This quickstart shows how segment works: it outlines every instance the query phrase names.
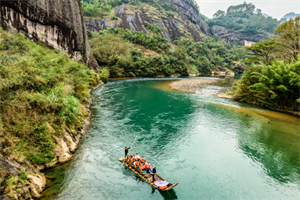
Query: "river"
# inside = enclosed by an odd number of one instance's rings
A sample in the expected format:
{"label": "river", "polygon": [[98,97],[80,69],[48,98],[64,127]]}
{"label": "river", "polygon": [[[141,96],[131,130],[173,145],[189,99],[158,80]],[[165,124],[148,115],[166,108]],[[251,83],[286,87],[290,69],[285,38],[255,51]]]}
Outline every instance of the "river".
{"label": "river", "polygon": [[[111,81],[93,92],[94,102],[92,106],[92,123],[90,129],[81,143],[72,161],[46,171],[46,175],[54,176],[56,180],[48,180],[48,185],[43,195],[45,199],[185,199],[300,199],[300,147],[299,118],[281,113],[263,109],[255,106],[203,94],[184,93],[166,89],[166,84],[171,79],[152,79],[138,79]],[[167,192],[161,192],[156,190],[124,166],[120,167],[119,158],[124,156],[124,147],[131,145],[136,135],[138,138],[131,151],[145,157],[151,164],[155,164],[159,174],[171,183],[179,182],[178,186]]]}

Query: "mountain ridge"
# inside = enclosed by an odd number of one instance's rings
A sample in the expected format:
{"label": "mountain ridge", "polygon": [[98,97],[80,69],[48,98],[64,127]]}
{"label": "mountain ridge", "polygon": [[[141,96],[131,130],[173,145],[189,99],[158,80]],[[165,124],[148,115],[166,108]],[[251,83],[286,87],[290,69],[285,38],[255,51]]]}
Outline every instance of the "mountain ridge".
{"label": "mountain ridge", "polygon": [[288,13],[281,18],[281,20],[287,21],[288,20],[292,18],[294,18],[298,16],[300,16],[300,14],[297,13],[297,15],[295,12],[292,12]]}
{"label": "mountain ridge", "polygon": [[196,42],[201,40],[201,34],[210,35],[210,30],[208,26],[204,20],[200,17],[199,12],[189,1],[185,0],[160,0],[159,3],[162,4],[168,2],[170,2],[177,7],[178,11],[177,12],[167,11],[163,9],[156,8],[156,7],[150,4],[142,3],[138,6],[128,4],[124,4],[114,9],[114,15],[120,20],[112,20],[108,17],[102,19],[98,19],[84,18],[85,24],[88,30],[96,32],[109,28],[127,28],[133,31],[143,31],[150,32],[147,28],[147,23],[156,24],[162,31],[162,36],[166,38],[170,43],[177,37],[188,35],[192,36]]}
{"label": "mountain ridge", "polygon": [[[186,0],[160,0],[156,1],[148,0],[140,0],[135,6],[130,3],[124,3],[120,6],[113,8],[111,12],[115,16],[105,16],[100,19],[93,18],[86,16],[84,18],[87,29],[91,31],[96,32],[109,28],[126,28],[132,31],[141,31],[150,32],[147,28],[148,23],[156,25],[162,30],[162,36],[172,43],[176,37],[185,37],[192,36],[195,42],[200,41],[203,36],[214,36],[219,37],[229,42],[243,46],[263,41],[271,37],[271,35],[265,31],[255,30],[257,33],[254,34],[246,32],[254,30],[252,26],[246,26],[247,29],[243,30],[236,30],[232,27],[223,24],[213,23],[216,19],[209,19],[202,15],[196,7]],[[229,7],[228,10],[233,10],[235,15],[243,14],[247,13],[255,16],[254,12],[255,6],[251,4],[247,4],[243,4]],[[168,10],[163,5],[170,4],[177,9],[176,12]],[[266,19],[260,12],[259,8],[257,16],[262,16],[266,21],[275,20],[272,18]],[[84,2],[88,1],[91,2],[91,0],[81,0]],[[111,19],[116,16],[116,21]],[[223,21],[226,19],[221,19],[219,20]],[[126,0],[122,1],[120,2],[126,2]],[[247,8],[245,11],[244,7]]]}

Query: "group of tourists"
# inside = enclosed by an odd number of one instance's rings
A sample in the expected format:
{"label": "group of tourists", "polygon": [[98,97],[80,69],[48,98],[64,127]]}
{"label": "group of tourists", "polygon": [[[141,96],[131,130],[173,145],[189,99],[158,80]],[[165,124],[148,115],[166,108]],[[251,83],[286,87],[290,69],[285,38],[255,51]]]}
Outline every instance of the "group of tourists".
{"label": "group of tourists", "polygon": [[139,171],[142,171],[144,174],[151,173],[153,174],[153,182],[155,181],[155,177],[156,169],[154,163],[152,166],[152,170],[151,168],[151,164],[148,162],[146,162],[145,158],[138,155],[138,153],[134,154],[128,155],[128,151],[130,148],[125,147],[125,156],[127,163],[128,163],[134,167]]}

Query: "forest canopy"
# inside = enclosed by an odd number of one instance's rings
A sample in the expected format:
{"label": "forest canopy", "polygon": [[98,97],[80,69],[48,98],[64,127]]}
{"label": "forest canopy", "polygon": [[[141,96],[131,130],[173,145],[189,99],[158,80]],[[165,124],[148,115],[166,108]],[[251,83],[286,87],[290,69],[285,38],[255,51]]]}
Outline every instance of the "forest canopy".
{"label": "forest canopy", "polygon": [[245,3],[235,6],[231,6],[225,11],[218,10],[213,16],[213,19],[207,20],[209,27],[216,25],[228,28],[233,29],[239,33],[241,33],[249,35],[273,33],[276,28],[280,23],[277,19],[270,17],[264,17],[261,10],[256,8],[254,4],[243,2]]}
{"label": "forest canopy", "polygon": [[[121,5],[126,4],[136,5],[140,3],[146,3],[154,6],[160,10],[171,11],[177,12],[178,8],[171,3],[167,2],[161,3],[160,4],[158,0],[81,0],[82,4],[83,15],[86,17],[97,18],[101,18],[109,16],[112,14],[111,11],[114,8]],[[199,7],[195,0],[186,0],[189,2],[199,10]]]}
{"label": "forest canopy", "polygon": [[[133,32],[128,29],[116,28],[111,28],[95,33],[89,32],[91,48],[99,64],[103,67],[109,67],[111,77],[126,76],[151,76],[163,75],[168,76],[175,74],[187,75],[190,73],[209,73],[213,70],[217,71],[222,68],[229,70],[233,70],[232,62],[241,62],[245,58],[244,47],[232,45],[218,38],[204,37],[202,42],[196,42],[191,38],[181,37],[174,40],[174,44],[171,44],[157,32],[146,33],[137,31]],[[115,52],[116,47],[120,52],[123,47],[127,49],[121,52],[130,52],[130,54],[126,53],[122,53],[118,55]],[[112,41],[118,41],[116,44],[107,42],[108,38],[112,38]],[[115,58],[113,62],[108,61],[104,56],[110,58]],[[111,52],[110,56],[105,54]],[[153,53],[144,53],[150,51]]]}

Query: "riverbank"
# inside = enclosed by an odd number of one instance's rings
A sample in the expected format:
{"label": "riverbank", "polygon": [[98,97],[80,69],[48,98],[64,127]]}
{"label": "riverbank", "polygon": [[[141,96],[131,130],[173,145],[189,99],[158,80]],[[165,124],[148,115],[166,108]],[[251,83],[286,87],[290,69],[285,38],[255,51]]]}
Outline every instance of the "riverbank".
{"label": "riverbank", "polygon": [[201,93],[203,89],[203,88],[208,87],[206,86],[211,85],[219,81],[218,79],[181,79],[183,80],[175,81],[174,81],[171,83],[170,84],[171,87],[177,90],[186,91],[184,92]]}
{"label": "riverbank", "polygon": [[[230,84],[224,87],[218,87],[219,86],[224,85],[224,81],[226,81],[226,79],[207,79],[201,78],[203,79],[184,79],[177,81],[172,81],[169,83],[170,87],[176,90],[182,91],[185,92],[190,92],[200,94],[204,94],[206,89],[212,89],[216,90],[212,94],[217,97],[231,99],[237,101],[231,93],[233,92],[233,91]],[[294,115],[296,116],[300,116],[300,112],[284,110],[283,109],[267,108],[269,109]],[[253,105],[257,105],[256,103],[250,102],[244,102]],[[167,88],[166,85],[165,88]]]}
{"label": "riverbank", "polygon": [[64,53],[46,48],[43,46],[27,40],[23,35],[13,35],[7,32],[0,30],[0,34],[5,40],[0,41],[0,46],[6,47],[1,51],[7,62],[2,63],[5,70],[1,70],[0,93],[0,187],[0,199],[28,199],[39,198],[41,193],[45,186],[46,182],[46,178],[42,172],[44,169],[52,167],[59,163],[66,162],[72,158],[72,154],[76,149],[80,139],[87,129],[89,125],[90,111],[89,107],[91,102],[90,89],[98,84],[102,84],[100,80],[106,78],[104,73],[97,74],[82,63],[70,59],[68,55]]}
{"label": "riverbank", "polygon": [[[0,172],[1,176],[0,179],[0,183],[5,182],[7,186],[1,183],[1,190],[4,192],[1,194],[1,199],[14,199],[15,197],[19,198],[24,199],[40,198],[43,191],[46,186],[47,180],[48,178],[52,178],[44,175],[43,171],[47,169],[55,167],[57,164],[61,164],[71,160],[75,152],[82,137],[87,131],[89,127],[90,123],[91,113],[90,107],[92,103],[92,98],[91,96],[87,104],[85,104],[83,110],[87,115],[82,124],[77,125],[78,128],[75,133],[70,129],[65,127],[60,134],[53,132],[53,137],[56,143],[53,153],[55,154],[55,158],[49,162],[41,165],[33,163],[24,157],[20,155],[11,154],[7,157],[0,154]],[[18,147],[14,143],[14,138],[10,139],[4,135],[0,133],[1,138],[0,145],[0,150],[4,150],[10,146]],[[98,85],[89,90],[89,93],[103,85],[104,83],[100,81]],[[17,194],[11,191],[15,190],[19,193]],[[16,184],[21,181],[21,184],[16,185]],[[48,128],[51,129],[50,125]],[[6,179],[5,177],[10,177]]]}
{"label": "riverbank", "polygon": [[[211,77],[203,77],[201,78],[192,78],[188,79],[174,80],[169,83],[169,87],[173,90],[177,90],[177,91],[193,93],[200,94],[204,94],[216,96],[224,98],[228,98],[231,99],[232,97],[229,92],[233,92],[233,89],[231,88],[232,84],[236,84],[238,80],[239,79],[226,79]],[[163,84],[165,86],[162,86],[168,90],[168,87]]]}

